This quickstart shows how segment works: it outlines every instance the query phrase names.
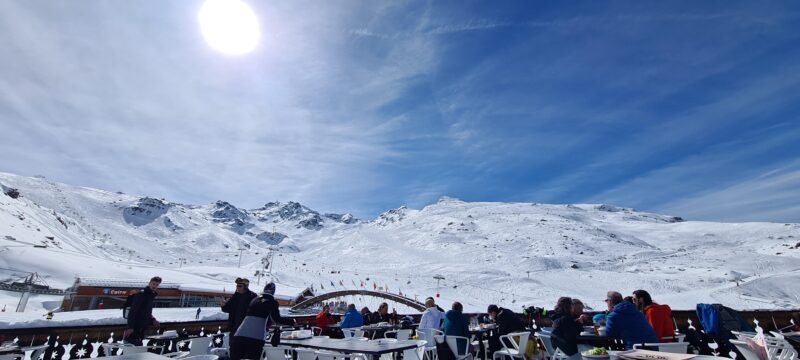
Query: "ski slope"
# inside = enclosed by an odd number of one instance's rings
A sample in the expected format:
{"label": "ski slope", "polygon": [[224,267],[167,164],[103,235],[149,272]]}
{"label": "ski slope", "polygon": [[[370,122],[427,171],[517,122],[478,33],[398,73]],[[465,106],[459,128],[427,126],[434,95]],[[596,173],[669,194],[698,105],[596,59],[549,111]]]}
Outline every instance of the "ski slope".
{"label": "ski slope", "polygon": [[[41,177],[25,177],[0,172],[0,183],[6,188],[19,188],[20,198],[0,195],[0,281],[19,278],[36,271],[54,288],[67,288],[77,276],[146,279],[153,275],[191,287],[230,291],[232,280],[242,275],[256,282],[254,275],[270,246],[280,248],[272,267],[274,280],[289,290],[312,286],[317,292],[358,288],[378,289],[421,299],[439,294],[438,302],[447,308],[452,301],[462,301],[466,311],[483,311],[490,302],[517,310],[524,305],[551,307],[559,296],[579,297],[591,308],[602,309],[606,291],[614,289],[626,294],[640,288],[650,291],[656,302],[669,304],[676,309],[690,309],[700,302],[720,302],[735,308],[799,308],[800,300],[800,224],[696,222],[614,206],[594,204],[562,205],[527,203],[478,203],[446,198],[420,209],[399,208],[388,211],[371,220],[359,220],[348,214],[322,214],[297,203],[270,202],[257,209],[242,209],[223,201],[202,205],[179,204],[165,200],[60,184]],[[60,297],[34,296],[27,309],[39,313],[56,304]],[[0,291],[0,304],[13,312],[19,294]],[[380,300],[350,299],[374,308]],[[445,278],[437,287],[436,274]]]}

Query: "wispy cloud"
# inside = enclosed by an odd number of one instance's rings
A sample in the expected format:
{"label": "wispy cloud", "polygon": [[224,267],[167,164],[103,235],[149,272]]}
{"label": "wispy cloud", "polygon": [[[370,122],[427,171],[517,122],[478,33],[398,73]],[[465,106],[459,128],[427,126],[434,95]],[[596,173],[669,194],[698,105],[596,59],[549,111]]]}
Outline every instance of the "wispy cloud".
{"label": "wispy cloud", "polygon": [[664,205],[663,210],[671,213],[680,214],[693,219],[740,222],[745,221],[761,221],[800,222],[800,162],[796,161],[785,166],[737,183],[723,189],[708,191]]}
{"label": "wispy cloud", "polygon": [[[798,147],[787,145],[797,128],[792,121],[800,85],[792,32],[799,12],[781,4],[758,5],[743,3],[718,10],[704,3],[681,9],[670,4],[642,8],[626,3],[587,7],[565,4],[552,7],[534,3],[496,5],[415,1],[399,3],[252,2],[265,34],[257,52],[243,57],[225,57],[207,48],[195,24],[198,1],[175,3],[148,1],[112,5],[93,0],[79,6],[32,1],[0,2],[0,126],[0,152],[6,156],[1,170],[26,174],[43,174],[64,182],[193,202],[206,202],[221,198],[242,206],[257,206],[269,200],[298,200],[324,211],[349,211],[366,217],[403,204],[421,206],[445,194],[470,200],[607,201],[648,209],[684,209],[681,202],[746,183],[769,171],[786,166]],[[726,180],[706,172],[706,181],[691,181],[690,190],[657,193],[652,190],[686,182],[705,168],[732,175]],[[781,157],[769,152],[769,146],[781,143],[789,149]],[[761,165],[751,158],[762,153]]]}
{"label": "wispy cloud", "polygon": [[[359,210],[359,200],[382,183],[371,168],[398,154],[389,147],[391,128],[377,112],[403,89],[405,79],[425,72],[432,65],[429,45],[411,38],[386,47],[391,58],[363,56],[372,50],[340,38],[353,15],[337,6],[314,5],[301,12],[282,4],[256,6],[266,36],[257,53],[234,59],[212,52],[201,40],[194,17],[199,1],[165,6],[157,1],[110,7],[98,2],[78,6],[28,2],[2,3],[0,43],[8,50],[0,63],[0,101],[4,127],[14,127],[14,132],[3,132],[0,150],[14,161],[5,162],[3,170],[29,174],[44,174],[70,183],[165,197],[188,202],[207,202],[221,197],[242,206],[255,206],[270,200],[299,200],[326,210]],[[336,194],[349,194],[349,202]]]}

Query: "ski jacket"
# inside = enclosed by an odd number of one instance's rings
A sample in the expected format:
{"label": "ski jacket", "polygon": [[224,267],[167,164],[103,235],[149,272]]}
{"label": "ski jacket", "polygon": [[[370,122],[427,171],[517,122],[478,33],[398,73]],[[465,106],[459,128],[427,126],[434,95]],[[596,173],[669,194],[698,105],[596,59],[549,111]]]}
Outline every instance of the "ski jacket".
{"label": "ski jacket", "polygon": [[520,331],[525,329],[525,325],[518,315],[512,311],[501,307],[498,311],[495,321],[498,327],[498,335],[506,335],[510,333]]}
{"label": "ski jacket", "polygon": [[645,307],[644,312],[646,319],[654,330],[658,338],[673,337],[675,336],[674,329],[674,324],[672,320],[671,310],[668,305],[660,304],[652,304]]}
{"label": "ski jacket", "polygon": [[360,327],[365,324],[362,316],[356,309],[351,309],[346,312],[340,325],[341,329]]}
{"label": "ski jacket", "polygon": [[648,322],[644,315],[638,311],[635,305],[624,300],[622,303],[616,305],[609,313],[606,319],[606,332],[608,337],[622,338],[626,349],[632,349],[634,344],[647,343],[657,343],[659,340],[655,332]]}
{"label": "ski jacket", "polygon": [[421,329],[436,329],[438,330],[442,328],[442,326],[445,314],[438,309],[438,308],[434,306],[426,309],[422,314],[418,328]]}
{"label": "ski jacket", "polygon": [[322,329],[326,329],[330,327],[330,325],[334,322],[331,314],[324,311],[321,311],[320,313],[316,315],[315,320],[316,326]]}
{"label": "ski jacket", "polygon": [[264,294],[252,300],[249,306],[244,320],[235,333],[235,337],[245,337],[261,341],[265,341],[268,327],[276,323],[287,325],[293,325],[292,319],[281,317],[279,310],[279,305],[272,295],[268,294]]}
{"label": "ski jacket", "polygon": [[465,316],[460,312],[454,310],[450,310],[445,314],[444,327],[444,335],[467,337],[468,338],[470,337],[469,332],[469,327],[468,322]]}
{"label": "ski jacket", "polygon": [[248,308],[254,298],[259,296],[253,292],[249,290],[244,295],[237,292],[229,299],[225,303],[221,308],[223,312],[228,313],[228,330],[234,334],[246,316]]}
{"label": "ski jacket", "polygon": [[577,342],[577,338],[580,334],[583,328],[577,324],[576,320],[571,314],[567,315],[557,312],[550,313],[550,318],[553,322],[553,329],[551,335],[551,341],[553,346],[561,349],[566,355],[571,356],[578,352]]}
{"label": "ski jacket", "polygon": [[132,297],[130,310],[128,314],[127,324],[129,329],[141,330],[145,329],[152,324],[155,319],[152,315],[152,311],[154,304],[154,299],[159,294],[148,287],[146,287],[142,290],[141,290]]}

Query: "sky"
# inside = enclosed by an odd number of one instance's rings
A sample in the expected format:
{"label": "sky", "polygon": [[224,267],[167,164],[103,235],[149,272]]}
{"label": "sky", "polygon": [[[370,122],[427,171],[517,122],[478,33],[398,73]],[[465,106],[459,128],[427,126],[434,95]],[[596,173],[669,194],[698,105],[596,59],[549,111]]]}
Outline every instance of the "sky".
{"label": "sky", "polygon": [[349,212],[366,219],[403,205],[419,209],[445,195],[471,201],[562,203],[607,203],[696,220],[800,222],[800,3],[793,1],[391,1],[247,1],[258,18],[262,36],[254,52],[234,57],[214,50],[203,39],[196,16],[203,1],[55,2],[40,0],[0,1],[0,172],[44,176],[63,183],[165,198],[176,202],[202,204],[222,199],[244,208],[256,208],[270,201],[297,201],[322,212]]}

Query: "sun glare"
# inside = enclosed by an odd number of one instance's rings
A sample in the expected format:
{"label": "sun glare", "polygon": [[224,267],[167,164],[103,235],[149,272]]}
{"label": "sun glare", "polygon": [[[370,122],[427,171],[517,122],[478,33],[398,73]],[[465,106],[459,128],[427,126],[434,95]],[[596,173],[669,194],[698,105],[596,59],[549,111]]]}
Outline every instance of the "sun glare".
{"label": "sun glare", "polygon": [[220,52],[232,55],[240,55],[250,52],[256,48],[260,38],[260,32],[258,20],[250,7],[245,3],[239,0],[207,0],[201,7],[198,13],[198,19],[203,36],[209,45]]}

